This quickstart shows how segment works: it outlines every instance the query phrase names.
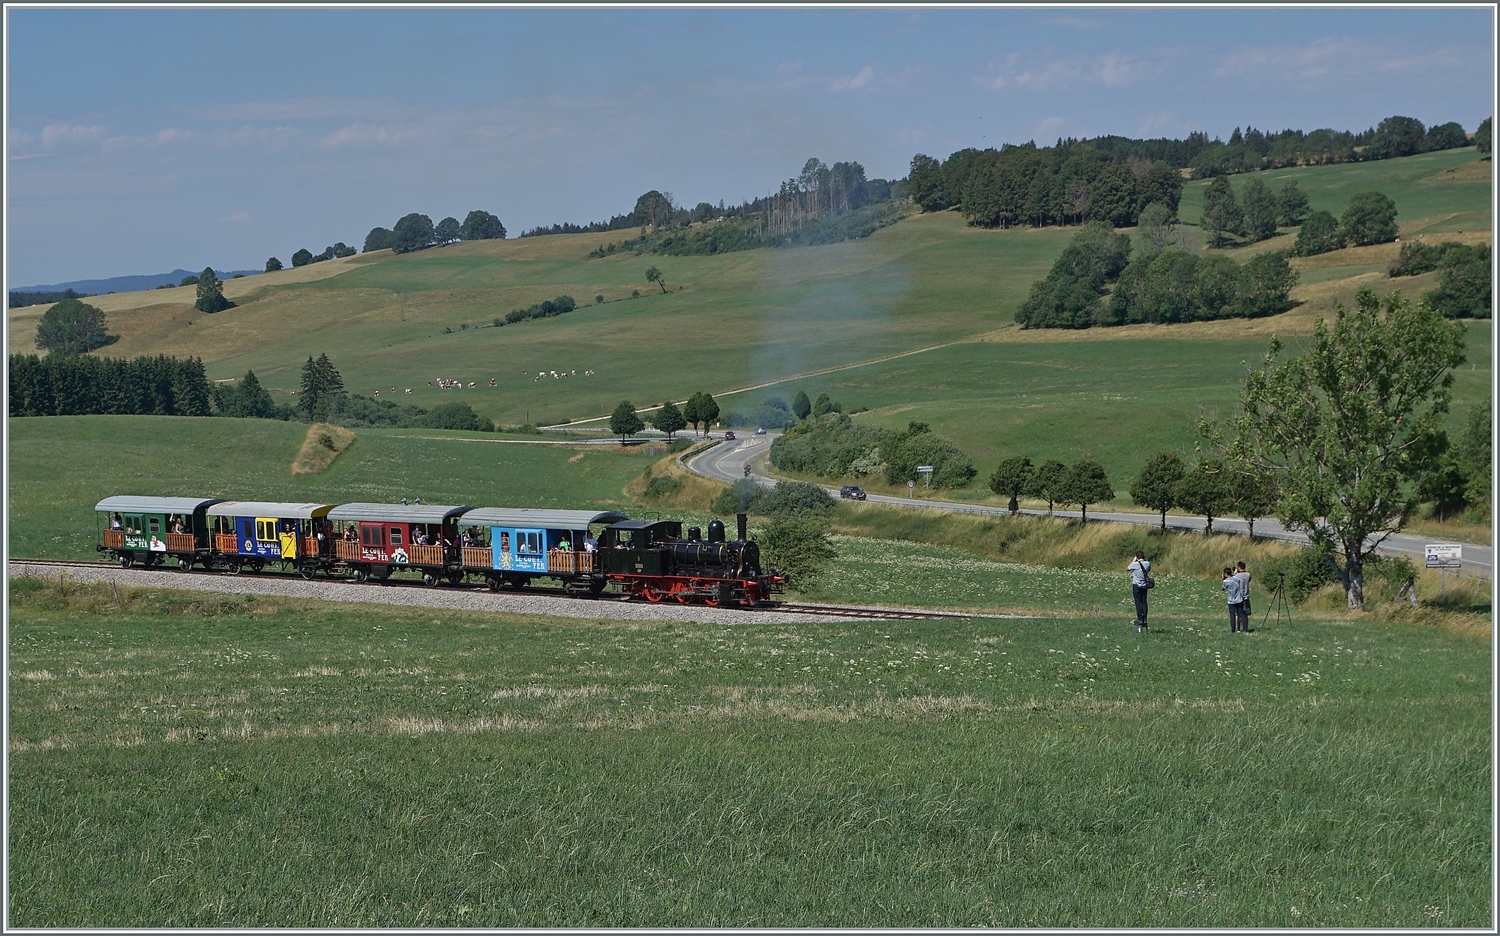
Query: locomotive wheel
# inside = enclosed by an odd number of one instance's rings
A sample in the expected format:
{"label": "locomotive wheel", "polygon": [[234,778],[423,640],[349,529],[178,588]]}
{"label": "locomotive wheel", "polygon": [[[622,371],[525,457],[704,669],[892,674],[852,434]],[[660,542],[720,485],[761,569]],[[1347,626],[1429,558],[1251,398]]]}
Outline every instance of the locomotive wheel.
{"label": "locomotive wheel", "polygon": [[310,581],[313,580],[316,572],[316,567],[310,563],[302,565],[299,569],[301,576],[305,579]]}
{"label": "locomotive wheel", "polygon": [[433,572],[425,569],[422,573],[422,580],[423,584],[432,587],[436,586],[439,582],[438,576]]}
{"label": "locomotive wheel", "polygon": [[691,587],[686,582],[673,582],[671,585],[671,592],[673,597],[681,604],[687,604],[692,601],[692,597]]}
{"label": "locomotive wheel", "polygon": [[194,562],[192,557],[183,556],[178,559],[178,570],[182,572],[187,572],[192,569]]}
{"label": "locomotive wheel", "polygon": [[358,567],[353,572],[353,580],[357,583],[363,583],[367,581],[369,577],[369,570],[365,567]]}
{"label": "locomotive wheel", "polygon": [[657,603],[663,599],[665,593],[650,585],[644,585],[644,595],[650,602]]}
{"label": "locomotive wheel", "polygon": [[488,588],[492,591],[499,591],[501,587],[502,583],[500,579],[494,576],[488,576],[485,581]]}
{"label": "locomotive wheel", "polygon": [[134,565],[134,558],[132,553],[121,553],[118,559],[119,564],[121,568],[128,569]]}

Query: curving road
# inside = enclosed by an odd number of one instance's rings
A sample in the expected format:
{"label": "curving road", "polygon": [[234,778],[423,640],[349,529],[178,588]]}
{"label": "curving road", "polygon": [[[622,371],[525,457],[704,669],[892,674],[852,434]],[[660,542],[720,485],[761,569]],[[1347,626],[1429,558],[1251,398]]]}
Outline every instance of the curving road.
{"label": "curving road", "polygon": [[[774,435],[752,436],[732,441],[723,441],[682,462],[689,470],[717,481],[731,482],[745,477],[744,467],[750,464],[752,475],[761,485],[771,485],[775,481],[761,473]],[[1008,515],[1009,511],[1000,507],[967,504],[929,499],[905,498],[871,493],[867,502],[912,508],[995,516]],[[1434,541],[1430,536],[1403,533],[1389,537],[1380,549],[1381,553],[1406,556],[1421,564],[1427,544]],[[1492,576],[1493,550],[1492,545],[1464,543],[1463,548],[1463,573],[1487,579]],[[1310,541],[1305,534],[1285,529],[1276,519],[1260,519],[1255,524],[1255,536],[1306,545]],[[1090,519],[1139,524],[1161,524],[1160,515],[1125,512],[1089,511]],[[1203,518],[1169,514],[1166,522],[1168,529],[1202,532],[1207,524]],[[1215,532],[1248,534],[1248,524],[1243,520],[1215,518]],[[1080,511],[1055,510],[1055,516],[1078,518]],[[1021,513],[1045,516],[1045,510],[1022,508]],[[839,491],[836,487],[826,489],[837,498]]]}

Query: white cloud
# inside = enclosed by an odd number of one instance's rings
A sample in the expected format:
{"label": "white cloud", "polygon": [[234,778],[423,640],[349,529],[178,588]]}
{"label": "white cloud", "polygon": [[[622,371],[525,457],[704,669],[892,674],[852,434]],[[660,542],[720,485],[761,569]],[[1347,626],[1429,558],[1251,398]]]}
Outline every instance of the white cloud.
{"label": "white cloud", "polygon": [[323,147],[337,147],[352,144],[373,144],[396,145],[415,138],[418,134],[415,128],[389,125],[376,126],[357,122],[336,131],[322,138],[319,142]]}
{"label": "white cloud", "polygon": [[856,90],[864,87],[870,83],[874,76],[873,67],[866,65],[858,73],[851,77],[840,77],[833,80],[832,86],[835,91]]}
{"label": "white cloud", "polygon": [[44,146],[50,147],[60,144],[90,142],[102,136],[105,132],[105,128],[101,125],[88,126],[64,124],[60,123],[47,125],[41,132],[41,139]]}
{"label": "white cloud", "polygon": [[194,131],[177,128],[165,128],[154,135],[154,142],[158,145],[169,145],[186,142],[196,136]]}
{"label": "white cloud", "polygon": [[242,210],[237,210],[227,216],[217,219],[220,221],[232,223],[249,224],[254,222],[255,218],[248,211]]}
{"label": "white cloud", "polygon": [[1083,86],[1102,84],[1107,87],[1125,87],[1146,75],[1162,71],[1169,57],[1163,53],[1137,55],[1115,50],[1090,58],[1060,56],[1047,49],[1030,56],[1031,62],[1023,62],[1021,53],[1011,53],[1001,62],[990,62],[986,74],[974,76],[975,84],[996,91],[1009,87],[1039,92],[1071,90]]}
{"label": "white cloud", "polygon": [[1277,78],[1298,80],[1334,77],[1354,78],[1367,75],[1425,71],[1457,63],[1466,57],[1457,49],[1420,49],[1395,41],[1371,41],[1366,39],[1335,36],[1326,36],[1306,43],[1269,46],[1246,46],[1228,54],[1214,74],[1219,78],[1234,80]]}

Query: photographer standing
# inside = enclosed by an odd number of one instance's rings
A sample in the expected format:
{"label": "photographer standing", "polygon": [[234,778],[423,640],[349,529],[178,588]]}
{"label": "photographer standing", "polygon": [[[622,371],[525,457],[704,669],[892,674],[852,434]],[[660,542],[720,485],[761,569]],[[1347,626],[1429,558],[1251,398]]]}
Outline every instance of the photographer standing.
{"label": "photographer standing", "polygon": [[1228,615],[1232,633],[1240,630],[1240,621],[1243,608],[1242,583],[1235,573],[1234,568],[1224,567],[1221,587],[1226,593]]}
{"label": "photographer standing", "polygon": [[1135,631],[1140,634],[1148,629],[1147,618],[1148,611],[1147,592],[1154,584],[1149,575],[1151,563],[1145,559],[1144,551],[1137,550],[1135,558],[1127,567],[1132,577],[1132,591],[1135,607],[1136,619],[1134,623]]}
{"label": "photographer standing", "polygon": [[1240,632],[1249,632],[1249,621],[1251,613],[1250,590],[1251,575],[1247,572],[1245,561],[1239,561],[1236,566],[1235,577],[1240,580],[1241,610],[1239,628]]}

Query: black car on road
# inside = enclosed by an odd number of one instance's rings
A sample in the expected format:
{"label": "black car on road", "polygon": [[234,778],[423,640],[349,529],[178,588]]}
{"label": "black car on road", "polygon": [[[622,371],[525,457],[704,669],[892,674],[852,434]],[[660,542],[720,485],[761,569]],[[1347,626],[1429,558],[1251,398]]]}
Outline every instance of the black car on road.
{"label": "black car on road", "polygon": [[853,485],[846,485],[841,488],[840,493],[840,497],[844,499],[850,499],[864,501],[868,495],[860,487]]}

